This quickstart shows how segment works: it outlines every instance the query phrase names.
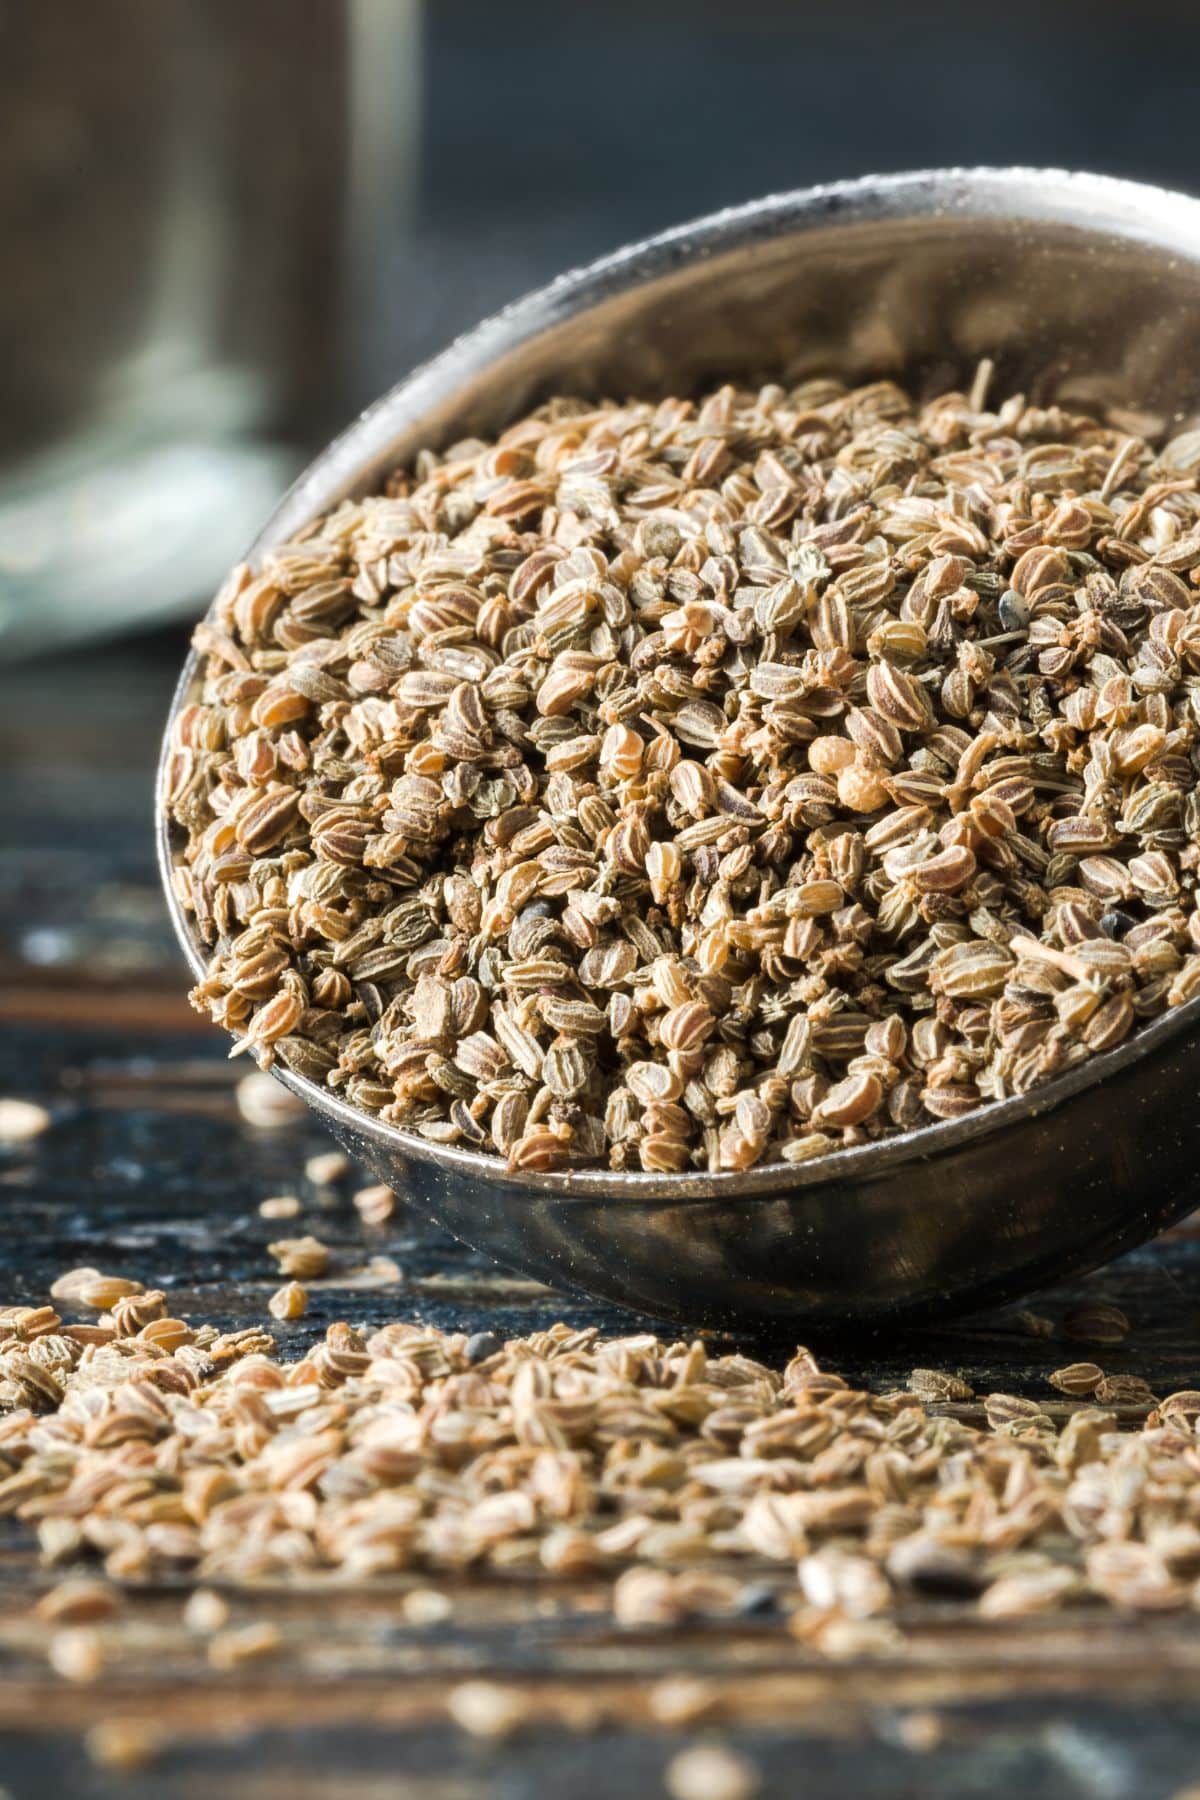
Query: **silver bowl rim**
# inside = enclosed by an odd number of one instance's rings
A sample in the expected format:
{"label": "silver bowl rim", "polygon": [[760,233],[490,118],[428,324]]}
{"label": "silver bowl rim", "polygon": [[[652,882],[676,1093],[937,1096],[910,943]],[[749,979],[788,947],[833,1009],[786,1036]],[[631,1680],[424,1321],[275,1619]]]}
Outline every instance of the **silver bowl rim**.
{"label": "silver bowl rim", "polygon": [[[948,214],[1060,226],[1177,251],[1200,264],[1200,199],[1151,184],[1059,168],[953,166],[863,177],[780,192],[684,222],[569,271],[491,315],[392,386],[325,447],[290,487],[246,553],[250,562],[355,491],[355,480],[385,453],[400,426],[445,401],[504,353],[542,335],[563,319],[692,263],[807,227]],[[637,1204],[753,1200],[803,1188],[874,1179],[905,1163],[934,1159],[1054,1110],[1197,1026],[1199,997],[1134,1030],[1129,1039],[1029,1093],[983,1104],[969,1114],[796,1163],[779,1160],[740,1171],[665,1173],[570,1167],[545,1173],[511,1170],[499,1156],[435,1143],[383,1120],[276,1062],[270,1071],[284,1086],[348,1133],[367,1137],[394,1156],[504,1188],[506,1200],[554,1198],[564,1202],[626,1201]],[[190,648],[172,698],[154,787],[157,858],[171,922],[188,963],[198,980],[205,974],[205,957],[171,885],[174,860],[165,796],[172,727],[198,679],[199,653]]]}

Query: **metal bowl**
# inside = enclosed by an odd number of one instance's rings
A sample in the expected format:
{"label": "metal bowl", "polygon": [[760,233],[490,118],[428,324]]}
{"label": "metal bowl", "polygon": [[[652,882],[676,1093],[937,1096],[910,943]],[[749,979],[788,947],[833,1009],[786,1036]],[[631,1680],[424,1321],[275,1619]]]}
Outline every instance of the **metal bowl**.
{"label": "metal bowl", "polygon": [[[502,427],[550,392],[637,394],[687,390],[712,377],[833,371],[853,380],[892,373],[921,391],[966,384],[981,356],[996,362],[995,390],[1130,411],[1182,431],[1200,406],[1200,202],[1156,189],[1092,176],[1025,170],[948,170],[862,180],[771,197],[637,243],[514,304],[388,393],[323,453],[287,495],[251,551],[251,559],[348,495],[363,493],[421,445]],[[801,1167],[779,1164],[719,1175],[580,1172],[514,1176],[494,1157],[430,1144],[283,1070],[279,1078],[312,1106],[347,1149],[457,1236],[516,1270],[691,1324],[773,1322],[808,1328],[935,1315],[1008,1298],[1102,1262],[1200,1204],[1200,1133],[1194,1099],[1200,1079],[1199,1000],[1035,1093]],[[159,854],[173,920],[189,962],[200,972],[204,955],[170,888],[171,845],[159,775]],[[197,675],[194,656],[184,669],[173,709],[187,700]]]}

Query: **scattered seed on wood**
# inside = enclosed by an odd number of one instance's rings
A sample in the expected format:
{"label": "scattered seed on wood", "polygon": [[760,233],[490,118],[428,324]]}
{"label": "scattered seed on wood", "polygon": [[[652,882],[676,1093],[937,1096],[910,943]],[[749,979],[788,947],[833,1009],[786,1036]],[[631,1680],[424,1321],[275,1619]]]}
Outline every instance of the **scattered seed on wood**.
{"label": "scattered seed on wood", "polygon": [[272,1076],[256,1071],[239,1080],[236,1090],[236,1101],[239,1112],[247,1123],[263,1129],[279,1129],[298,1123],[306,1117],[307,1109],[304,1102]]}
{"label": "scattered seed on wood", "polygon": [[1152,1407],[1156,1404],[1155,1397],[1148,1384],[1140,1377],[1124,1374],[1112,1374],[1104,1377],[1094,1390],[1094,1397],[1101,1405],[1130,1405]]}
{"label": "scattered seed on wood", "polygon": [[120,1610],[121,1594],[109,1583],[82,1577],[63,1581],[40,1597],[33,1610],[36,1618],[49,1623],[68,1625],[83,1625],[110,1618]]}
{"label": "scattered seed on wood", "polygon": [[672,1758],[665,1772],[665,1785],[673,1800],[753,1800],[761,1785],[761,1773],[746,1756],[722,1744],[708,1743],[689,1747]]}
{"label": "scattered seed on wood", "polygon": [[1097,1365],[1090,1362],[1080,1362],[1068,1365],[1053,1372],[1047,1378],[1050,1384],[1069,1396],[1078,1397],[1094,1394],[1104,1378],[1104,1371]]}
{"label": "scattered seed on wood", "polygon": [[98,1269],[82,1267],[69,1272],[54,1283],[50,1291],[52,1299],[65,1301],[99,1311],[110,1311],[121,1301],[144,1293],[142,1283],[121,1277],[102,1274]]}
{"label": "scattered seed on wood", "polygon": [[56,1630],[51,1640],[47,1655],[51,1667],[66,1680],[81,1684],[91,1683],[98,1679],[104,1668],[103,1644],[98,1633],[90,1627],[80,1626]]}
{"label": "scattered seed on wood", "polygon": [[307,1179],[316,1186],[321,1187],[334,1185],[348,1174],[351,1166],[348,1158],[342,1152],[332,1151],[319,1154],[309,1158],[305,1165],[305,1174]]}
{"label": "scattered seed on wood", "polygon": [[31,1141],[43,1133],[52,1124],[52,1116],[46,1109],[36,1103],[13,1097],[0,1097],[0,1143],[14,1144]]}
{"label": "scattered seed on wood", "polygon": [[272,1317],[281,1321],[294,1321],[303,1317],[308,1307],[308,1291],[297,1281],[291,1280],[277,1290],[268,1303],[268,1309]]}
{"label": "scattered seed on wood", "polygon": [[87,1731],[85,1745],[90,1760],[99,1767],[122,1773],[135,1773],[152,1765],[165,1747],[162,1731],[148,1718],[116,1717],[102,1720]]}
{"label": "scattered seed on wood", "polygon": [[704,1678],[686,1675],[667,1676],[654,1683],[649,1691],[647,1702],[651,1716],[660,1724],[671,1727],[693,1724],[712,1717],[719,1708],[721,1693],[719,1685]]}
{"label": "scattered seed on wood", "polygon": [[453,1602],[448,1594],[435,1589],[421,1587],[413,1589],[405,1594],[401,1603],[401,1609],[406,1622],[414,1626],[423,1628],[443,1623],[453,1615]]}
{"label": "scattered seed on wood", "polygon": [[944,1719],[933,1711],[918,1709],[901,1715],[896,1722],[896,1736],[906,1749],[919,1754],[927,1754],[937,1749],[945,1739],[946,1727]]}
{"label": "scattered seed on wood", "polygon": [[446,1701],[447,1710],[453,1722],[470,1735],[484,1739],[503,1739],[515,1732],[529,1717],[529,1704],[525,1695],[518,1689],[488,1680],[480,1679],[463,1682],[451,1689]]}
{"label": "scattered seed on wood", "polygon": [[357,1191],[353,1197],[353,1205],[366,1224],[381,1225],[391,1219],[395,1211],[396,1199],[394,1191],[388,1186],[380,1184],[366,1187]]}
{"label": "scattered seed on wood", "polygon": [[268,1245],[268,1252],[277,1263],[284,1275],[302,1280],[322,1276],[329,1265],[329,1248],[311,1234],[296,1238],[279,1240]]}
{"label": "scattered seed on wood", "polygon": [[[745,1619],[765,1595],[804,1648],[831,1659],[895,1656],[904,1646],[896,1621],[912,1594],[977,1601],[983,1615],[998,1620],[1088,1602],[1148,1613],[1196,1605],[1200,1572],[1200,1469],[1194,1452],[1200,1393],[1180,1389],[1157,1403],[1144,1381],[1077,1364],[1055,1374],[1080,1390],[1078,1406],[993,1394],[982,1405],[946,1398],[936,1370],[919,1372],[928,1395],[851,1388],[802,1349],[783,1368],[645,1334],[610,1340],[563,1323],[521,1339],[446,1332],[400,1320],[369,1330],[336,1321],[303,1353],[286,1360],[270,1332],[254,1326],[228,1333],[158,1317],[126,1337],[113,1324],[64,1328],[53,1305],[0,1308],[0,1512],[34,1534],[47,1565],[79,1568],[38,1601],[38,1617],[61,1631],[88,1630],[113,1607],[114,1583],[185,1577],[248,1591],[266,1580],[368,1582],[400,1575],[415,1583],[398,1605],[411,1626],[438,1624],[452,1600],[436,1583],[474,1567],[537,1578],[579,1575],[608,1584],[613,1617],[626,1634],[657,1633],[693,1618]],[[276,1649],[273,1626],[229,1627],[223,1597],[202,1589],[187,1603],[188,1628],[214,1638],[216,1667]],[[123,1308],[157,1307],[163,1291],[126,1280]],[[130,1468],[154,1467],[153,1504]],[[97,1276],[77,1269],[65,1281],[72,1294]]]}
{"label": "scattered seed on wood", "polygon": [[259,1216],[269,1220],[279,1220],[298,1216],[302,1210],[300,1198],[294,1194],[289,1193],[266,1197],[258,1207]]}
{"label": "scattered seed on wood", "polygon": [[189,1596],[183,1610],[183,1624],[188,1631],[200,1636],[211,1636],[220,1631],[228,1624],[230,1614],[228,1605],[221,1595],[210,1589],[197,1588]]}
{"label": "scattered seed on wood", "polygon": [[909,1390],[923,1399],[932,1402],[963,1402],[973,1399],[974,1393],[970,1386],[960,1378],[944,1372],[918,1368],[911,1371],[908,1384]]}
{"label": "scattered seed on wood", "polygon": [[1130,1320],[1120,1308],[1107,1303],[1089,1302],[1067,1312],[1062,1321],[1063,1335],[1069,1339],[1103,1345],[1113,1345],[1122,1342],[1130,1333]]}
{"label": "scattered seed on wood", "polygon": [[211,1637],[207,1650],[207,1658],[210,1665],[217,1670],[232,1670],[247,1662],[274,1656],[282,1650],[284,1641],[279,1627],[272,1622],[263,1620],[240,1627],[221,1630]]}

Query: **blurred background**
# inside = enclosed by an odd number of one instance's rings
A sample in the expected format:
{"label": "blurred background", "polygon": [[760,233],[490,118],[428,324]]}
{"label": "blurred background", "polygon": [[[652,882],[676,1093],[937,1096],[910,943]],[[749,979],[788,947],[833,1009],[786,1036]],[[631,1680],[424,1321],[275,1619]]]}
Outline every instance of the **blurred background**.
{"label": "blurred background", "polygon": [[189,623],[308,457],[364,404],[482,315],[562,269],[660,227],[770,190],[879,170],[971,162],[1065,164],[1200,188],[1200,11],[1193,0],[1006,0],[1004,5],[848,0],[826,7],[775,0],[595,0],[587,6],[528,0],[0,0],[0,710],[0,987],[89,968],[118,970],[167,956],[150,863],[150,785],[155,746]]}
{"label": "blurred background", "polygon": [[662,226],[769,190],[880,170],[974,161],[1070,164],[1189,186],[1197,179],[1195,97],[1200,11],[1186,0],[1143,0],[1137,8],[1094,0],[1009,0],[1002,6],[840,0],[836,8],[755,0],[609,0],[569,7],[552,0],[243,0],[0,0],[0,227],[7,250],[0,306],[0,642],[9,654],[192,610],[249,539],[301,461],[360,406],[478,317],[565,267]]}

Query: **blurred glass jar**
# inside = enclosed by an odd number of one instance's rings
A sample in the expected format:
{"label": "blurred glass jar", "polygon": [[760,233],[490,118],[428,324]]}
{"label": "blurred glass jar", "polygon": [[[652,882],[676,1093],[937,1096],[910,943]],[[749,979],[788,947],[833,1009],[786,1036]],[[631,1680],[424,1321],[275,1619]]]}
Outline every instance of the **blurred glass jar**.
{"label": "blurred glass jar", "polygon": [[0,316],[0,654],[17,654],[191,609],[242,551],[284,486],[364,387],[353,346],[371,341],[369,312],[383,302],[375,276],[407,218],[415,139],[417,0],[165,0],[109,0],[100,8],[62,0],[0,0],[0,236],[6,247]]}

